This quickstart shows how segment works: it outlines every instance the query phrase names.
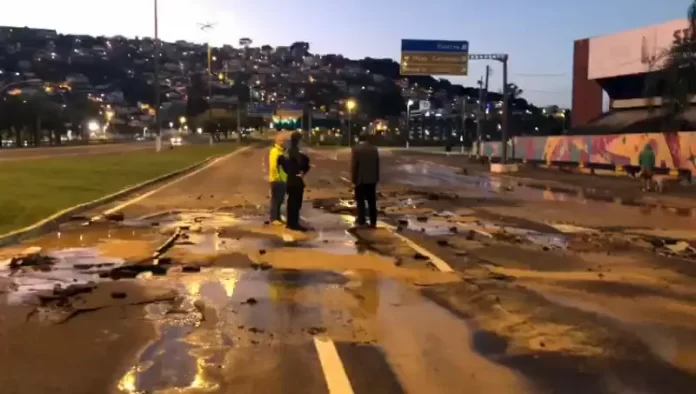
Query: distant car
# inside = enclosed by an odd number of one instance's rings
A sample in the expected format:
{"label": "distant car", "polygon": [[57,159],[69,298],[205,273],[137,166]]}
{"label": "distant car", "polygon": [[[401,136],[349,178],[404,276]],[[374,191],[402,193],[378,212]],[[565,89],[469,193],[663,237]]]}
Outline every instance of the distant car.
{"label": "distant car", "polygon": [[182,138],[178,136],[176,136],[170,138],[170,143],[172,147],[175,147],[182,146]]}

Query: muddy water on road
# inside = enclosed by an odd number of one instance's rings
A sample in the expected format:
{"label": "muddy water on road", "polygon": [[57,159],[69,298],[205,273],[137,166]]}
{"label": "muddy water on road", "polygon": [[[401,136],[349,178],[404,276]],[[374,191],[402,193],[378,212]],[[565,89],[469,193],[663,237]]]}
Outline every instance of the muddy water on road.
{"label": "muddy water on road", "polygon": [[[649,205],[632,200],[623,200],[600,196],[586,196],[559,190],[534,188],[520,185],[514,180],[489,176],[459,174],[447,167],[422,162],[417,164],[399,165],[388,170],[387,175],[390,182],[417,187],[445,187],[456,190],[460,198],[493,214],[536,220],[573,223],[593,227],[622,227],[690,230],[689,238],[696,239],[696,211]],[[636,186],[636,194],[640,192]]]}

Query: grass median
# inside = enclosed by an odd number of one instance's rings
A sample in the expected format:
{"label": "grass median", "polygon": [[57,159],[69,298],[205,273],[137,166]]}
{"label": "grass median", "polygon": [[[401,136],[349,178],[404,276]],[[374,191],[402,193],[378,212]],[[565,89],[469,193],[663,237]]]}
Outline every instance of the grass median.
{"label": "grass median", "polygon": [[188,146],[156,153],[152,151],[141,151],[104,155],[62,157],[2,162],[0,166],[0,235],[25,227],[64,209],[99,198],[145,181],[188,167],[209,157],[229,153],[238,148],[239,144]]}

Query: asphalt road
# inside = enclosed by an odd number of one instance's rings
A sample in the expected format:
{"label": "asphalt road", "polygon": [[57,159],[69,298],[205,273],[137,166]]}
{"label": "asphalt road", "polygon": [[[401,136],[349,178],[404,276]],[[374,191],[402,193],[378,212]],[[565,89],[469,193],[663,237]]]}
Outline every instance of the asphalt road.
{"label": "asphalt road", "polygon": [[113,144],[96,144],[75,146],[55,147],[23,148],[18,149],[12,148],[4,149],[0,149],[0,161],[37,159],[53,157],[87,156],[92,155],[109,154],[134,151],[152,148],[154,149],[154,142],[148,141],[146,142],[133,142]]}
{"label": "asphalt road", "polygon": [[[264,224],[267,201],[266,150],[252,147],[220,160],[197,173],[90,212],[46,236],[0,251],[0,261],[33,246],[58,260],[47,263],[29,259],[21,270],[0,269],[0,386],[8,393],[139,393],[144,392],[297,393],[691,393],[696,385],[696,264],[687,243],[664,239],[665,232],[689,241],[695,219],[674,212],[578,198],[521,186],[513,180],[463,174],[422,157],[391,152],[384,155],[384,185],[380,188],[384,229],[348,231],[352,213],[346,152],[309,151],[315,166],[309,176],[303,218],[315,231],[302,235]],[[69,292],[54,290],[55,284],[74,285]],[[96,286],[89,283],[99,274],[104,277]]]}

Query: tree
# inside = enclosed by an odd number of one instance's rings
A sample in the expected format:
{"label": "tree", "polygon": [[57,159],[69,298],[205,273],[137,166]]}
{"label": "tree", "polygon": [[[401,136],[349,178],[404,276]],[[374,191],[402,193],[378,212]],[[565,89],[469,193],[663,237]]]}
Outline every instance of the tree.
{"label": "tree", "polygon": [[644,59],[648,64],[651,73],[646,83],[646,95],[652,97],[661,96],[662,100],[660,106],[664,108],[668,118],[674,119],[690,106],[691,100],[696,92],[696,52],[696,0],[693,0],[688,9],[689,28],[676,33],[674,42],[670,49],[663,53],[655,54]]}
{"label": "tree", "polygon": [[508,91],[510,100],[514,100],[518,98],[522,95],[524,91],[517,85],[514,83],[509,83],[508,86]]}

